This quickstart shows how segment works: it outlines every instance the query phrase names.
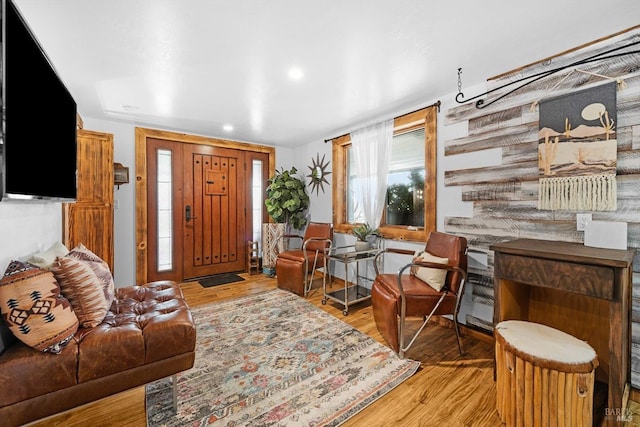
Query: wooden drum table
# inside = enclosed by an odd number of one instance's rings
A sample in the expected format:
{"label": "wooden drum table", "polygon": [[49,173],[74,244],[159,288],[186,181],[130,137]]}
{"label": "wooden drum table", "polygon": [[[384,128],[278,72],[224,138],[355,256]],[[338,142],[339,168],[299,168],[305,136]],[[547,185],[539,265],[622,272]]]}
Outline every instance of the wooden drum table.
{"label": "wooden drum table", "polygon": [[538,323],[516,320],[501,321],[495,328],[497,411],[503,423],[509,426],[540,426],[559,425],[583,427],[592,425],[593,415],[593,396],[595,377],[595,370],[598,365],[598,359],[595,350],[587,343],[559,330]]}

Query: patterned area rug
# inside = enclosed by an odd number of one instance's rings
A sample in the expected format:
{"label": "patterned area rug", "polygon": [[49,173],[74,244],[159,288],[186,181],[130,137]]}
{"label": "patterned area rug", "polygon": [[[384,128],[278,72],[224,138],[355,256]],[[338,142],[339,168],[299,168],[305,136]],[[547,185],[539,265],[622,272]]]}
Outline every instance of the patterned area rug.
{"label": "patterned area rug", "polygon": [[178,375],[178,414],[172,408],[171,379],[165,379],[149,384],[146,389],[148,426],[163,426],[335,426],[339,425],[394,388],[415,373],[419,367],[419,362],[400,358],[390,349],[298,296],[286,291],[276,289],[257,294],[192,308],[192,312],[197,326],[196,360],[193,368]]}

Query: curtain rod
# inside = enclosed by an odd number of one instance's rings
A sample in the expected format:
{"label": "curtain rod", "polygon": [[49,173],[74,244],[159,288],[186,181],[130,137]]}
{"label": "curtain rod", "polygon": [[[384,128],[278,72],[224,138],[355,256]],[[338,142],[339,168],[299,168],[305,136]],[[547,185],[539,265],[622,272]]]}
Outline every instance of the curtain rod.
{"label": "curtain rod", "polygon": [[[437,111],[440,112],[441,101],[439,99],[438,101],[430,105],[419,108],[416,109],[407,113],[402,114],[397,117],[399,117],[414,113],[421,110],[432,107],[437,107]],[[324,140],[324,143],[349,135],[350,134],[349,132],[335,137],[329,138]]]}

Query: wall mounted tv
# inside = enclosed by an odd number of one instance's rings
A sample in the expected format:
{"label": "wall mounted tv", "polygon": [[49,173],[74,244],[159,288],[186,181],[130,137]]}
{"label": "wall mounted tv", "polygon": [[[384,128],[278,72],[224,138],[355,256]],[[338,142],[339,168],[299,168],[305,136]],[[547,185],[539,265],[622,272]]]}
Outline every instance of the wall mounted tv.
{"label": "wall mounted tv", "polygon": [[68,201],[75,201],[77,185],[76,173],[76,103],[60,78],[52,64],[17,7],[11,0],[0,0],[2,9],[2,133],[0,143],[1,176],[0,200],[14,199]]}

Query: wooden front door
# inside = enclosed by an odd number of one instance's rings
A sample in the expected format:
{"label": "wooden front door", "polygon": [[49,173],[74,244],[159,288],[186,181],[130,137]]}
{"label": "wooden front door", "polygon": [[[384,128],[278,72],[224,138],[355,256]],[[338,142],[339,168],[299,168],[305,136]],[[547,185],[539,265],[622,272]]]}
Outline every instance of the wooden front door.
{"label": "wooden front door", "polygon": [[244,270],[246,261],[245,222],[245,153],[239,150],[192,144],[183,144],[184,177],[183,228],[184,248],[183,267],[185,279],[221,273]]}
{"label": "wooden front door", "polygon": [[[152,129],[136,128],[136,279],[138,283],[157,280],[181,281],[206,275],[232,271],[241,271],[247,268],[247,242],[260,239],[261,224],[269,221],[263,201],[268,178],[275,173],[275,149],[266,146]],[[189,214],[187,222],[187,206],[189,206]]]}

